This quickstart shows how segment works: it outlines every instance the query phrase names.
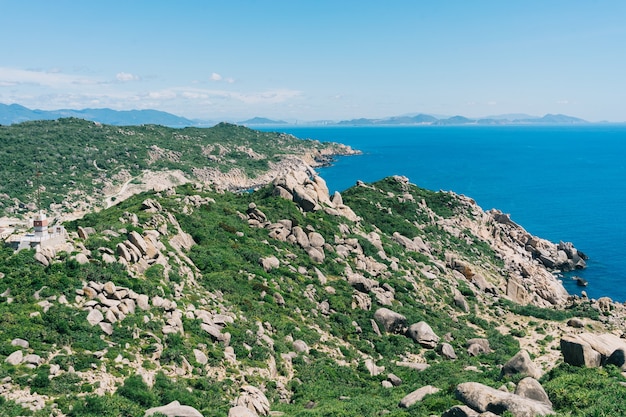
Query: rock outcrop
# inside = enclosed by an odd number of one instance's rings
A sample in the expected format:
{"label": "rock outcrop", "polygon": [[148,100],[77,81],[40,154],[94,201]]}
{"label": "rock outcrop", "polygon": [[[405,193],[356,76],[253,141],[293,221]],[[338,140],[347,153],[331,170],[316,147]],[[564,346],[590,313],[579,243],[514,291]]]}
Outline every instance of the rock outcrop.
{"label": "rock outcrop", "polygon": [[530,417],[550,415],[554,414],[552,407],[544,402],[514,394],[498,390],[476,382],[467,382],[457,386],[455,393],[457,398],[472,409],[479,412],[492,412],[499,415],[507,411],[516,417]]}

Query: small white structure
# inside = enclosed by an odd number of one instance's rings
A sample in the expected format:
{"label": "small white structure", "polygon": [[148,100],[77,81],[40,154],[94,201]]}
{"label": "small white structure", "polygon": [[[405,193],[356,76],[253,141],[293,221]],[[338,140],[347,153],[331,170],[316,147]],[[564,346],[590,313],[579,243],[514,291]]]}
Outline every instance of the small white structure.
{"label": "small white structure", "polygon": [[54,246],[65,242],[67,235],[64,226],[58,225],[51,229],[48,226],[48,220],[43,211],[40,211],[34,216],[33,221],[34,233],[28,233],[24,235],[12,236],[7,243],[15,249],[17,250],[33,248],[39,246],[43,247]]}

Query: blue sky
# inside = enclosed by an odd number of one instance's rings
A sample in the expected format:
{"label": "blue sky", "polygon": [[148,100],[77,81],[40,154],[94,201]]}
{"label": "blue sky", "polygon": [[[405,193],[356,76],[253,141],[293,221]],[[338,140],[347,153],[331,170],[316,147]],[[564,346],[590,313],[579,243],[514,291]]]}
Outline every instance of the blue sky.
{"label": "blue sky", "polygon": [[563,113],[591,120],[626,121],[626,1],[532,1],[425,1],[311,0],[307,1],[183,0],[175,1],[145,0],[70,1],[66,0],[0,0],[0,102],[42,109],[111,107],[120,110],[153,108],[192,118],[216,120],[239,120],[256,116],[288,120],[337,120],[364,117],[374,118],[417,113],[476,117],[510,113],[544,114]]}

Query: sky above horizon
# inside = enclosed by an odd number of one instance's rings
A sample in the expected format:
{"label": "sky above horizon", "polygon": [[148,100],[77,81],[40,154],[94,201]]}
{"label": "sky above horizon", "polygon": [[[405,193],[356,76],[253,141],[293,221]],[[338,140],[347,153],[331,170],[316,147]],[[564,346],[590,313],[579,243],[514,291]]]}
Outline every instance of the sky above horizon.
{"label": "sky above horizon", "polygon": [[257,116],[291,121],[340,120],[364,117],[377,118],[420,113],[474,117],[515,113],[537,115],[562,113],[592,121],[626,121],[626,23],[626,1],[551,0],[547,1],[381,1],[185,0],[178,2],[154,0],[99,1],[57,0],[0,0],[0,48],[0,102],[47,110],[70,108],[155,109],[202,120],[241,120]]}

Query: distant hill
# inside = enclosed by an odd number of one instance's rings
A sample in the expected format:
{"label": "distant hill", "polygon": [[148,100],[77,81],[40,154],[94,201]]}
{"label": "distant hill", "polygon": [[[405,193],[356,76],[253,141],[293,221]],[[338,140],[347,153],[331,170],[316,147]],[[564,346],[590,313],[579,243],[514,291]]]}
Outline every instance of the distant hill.
{"label": "distant hill", "polygon": [[585,120],[561,114],[547,114],[540,118],[536,118],[517,120],[520,122],[526,123],[543,124],[583,124],[590,123]]}
{"label": "distant hill", "polygon": [[364,126],[371,125],[421,125],[425,124],[432,125],[465,125],[469,124],[486,125],[536,124],[584,124],[590,123],[580,118],[559,114],[548,114],[542,117],[531,116],[526,114],[517,114],[495,115],[477,119],[472,119],[459,115],[446,118],[439,118],[431,115],[421,114],[414,116],[400,116],[378,119],[361,118],[341,121],[335,124],[340,125]]}
{"label": "distant hill", "polygon": [[243,121],[238,122],[237,124],[249,126],[247,125],[270,125],[287,124],[287,122],[282,120],[274,120],[266,118],[259,117],[256,117]]}
{"label": "distant hill", "polygon": [[172,127],[184,127],[197,125],[197,122],[165,112],[156,110],[134,110],[120,111],[107,108],[75,110],[71,109],[64,109],[47,111],[37,109],[33,110],[17,104],[11,104],[9,105],[0,103],[0,124],[7,125],[28,121],[43,120],[55,120],[61,118],[73,117],[111,125],[134,125],[155,124]]}
{"label": "distant hill", "polygon": [[337,122],[338,125],[400,125],[423,124],[429,124],[437,122],[439,119],[433,116],[424,114],[419,114],[415,116],[398,116],[381,119],[373,119],[361,118]]}

